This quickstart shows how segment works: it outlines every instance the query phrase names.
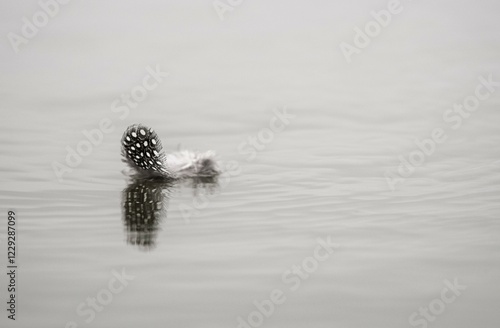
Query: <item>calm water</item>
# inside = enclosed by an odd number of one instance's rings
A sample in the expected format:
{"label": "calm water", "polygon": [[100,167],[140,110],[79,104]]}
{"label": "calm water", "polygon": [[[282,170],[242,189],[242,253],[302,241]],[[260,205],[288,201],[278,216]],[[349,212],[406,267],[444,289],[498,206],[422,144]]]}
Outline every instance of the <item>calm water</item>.
{"label": "calm water", "polygon": [[[15,323],[6,316],[8,275],[1,275],[2,327],[243,327],[239,317],[251,327],[497,327],[500,322],[500,222],[500,179],[499,124],[500,86],[480,87],[482,78],[500,82],[498,2],[444,1],[439,3],[401,2],[402,10],[348,64],[339,47],[340,42],[353,43],[355,25],[361,28],[372,19],[370,12],[387,8],[387,1],[364,1],[356,5],[295,2],[245,1],[219,19],[211,1],[172,2],[73,2],[63,6],[53,19],[15,53],[6,37],[2,37],[0,149],[2,216],[14,209],[17,221],[17,310]],[[128,180],[120,155],[120,138],[126,126],[140,122],[154,127],[167,149],[215,150],[225,171],[217,182],[187,181],[168,186],[137,186]],[[41,9],[35,1],[1,4],[1,33],[21,33],[23,15],[29,17]],[[69,148],[76,150],[89,153],[59,180],[53,168],[55,162],[65,166]],[[463,115],[446,113],[477,90],[489,96]],[[7,218],[0,224],[0,262],[7,272]],[[91,148],[85,148],[85,131],[97,130],[102,119],[106,130]],[[156,66],[162,73],[148,80],[149,91],[145,95],[137,88]],[[119,97],[135,90],[142,101],[128,105]],[[125,208],[127,189],[138,197],[136,209]],[[429,155],[418,155],[415,138],[425,145]],[[419,166],[397,168],[412,155]],[[133,221],[136,214],[151,213],[150,221]],[[334,246],[319,248],[318,238]],[[144,195],[154,203],[139,202]],[[270,306],[271,295],[279,304]]]}

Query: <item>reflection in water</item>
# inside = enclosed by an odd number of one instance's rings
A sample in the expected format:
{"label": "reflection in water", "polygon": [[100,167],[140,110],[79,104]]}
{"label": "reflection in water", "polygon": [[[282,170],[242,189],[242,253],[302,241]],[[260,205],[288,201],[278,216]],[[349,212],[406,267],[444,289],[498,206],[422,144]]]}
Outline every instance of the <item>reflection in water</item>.
{"label": "reflection in water", "polygon": [[127,231],[127,243],[138,246],[140,248],[147,250],[155,247],[156,234],[160,221],[166,214],[166,209],[170,195],[171,183],[163,181],[159,182],[142,180],[144,181],[136,181],[132,183],[123,191],[122,202],[124,223]]}
{"label": "reflection in water", "polygon": [[193,191],[193,195],[194,197],[198,196],[200,191],[204,192],[208,194],[214,194],[217,190],[219,186],[218,181],[218,175],[213,176],[200,176],[182,180],[184,186],[191,188]]}
{"label": "reflection in water", "polygon": [[178,182],[193,189],[195,195],[197,195],[201,189],[210,194],[216,190],[218,185],[217,176],[210,177],[199,177],[174,181],[175,180],[135,180],[129,184],[122,194],[123,219],[126,231],[128,244],[135,245],[142,250],[152,250],[156,245],[156,239],[161,220],[166,218],[167,212],[168,202],[171,196],[171,189],[176,186]]}
{"label": "reflection in water", "polygon": [[171,189],[177,182],[190,186],[196,196],[201,188],[212,194],[217,186],[217,176],[221,173],[215,160],[215,153],[211,151],[200,153],[185,150],[165,155],[161,142],[156,133],[150,128],[141,124],[133,124],[126,129],[121,139],[123,161],[132,169],[131,176],[134,180],[123,192],[122,200],[123,218],[127,233],[127,242],[144,250],[149,250],[155,246],[157,232],[161,219],[165,216]]}

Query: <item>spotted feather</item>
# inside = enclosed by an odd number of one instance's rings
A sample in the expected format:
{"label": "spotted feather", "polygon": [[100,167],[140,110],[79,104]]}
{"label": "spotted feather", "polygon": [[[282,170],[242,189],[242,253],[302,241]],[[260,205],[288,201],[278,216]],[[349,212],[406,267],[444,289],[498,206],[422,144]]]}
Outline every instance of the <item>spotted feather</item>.
{"label": "spotted feather", "polygon": [[165,155],[163,151],[161,142],[157,135],[152,129],[140,124],[136,124],[128,127],[124,133],[121,141],[122,145],[122,153],[125,162],[127,162],[136,172],[140,177],[149,177],[153,178],[157,177],[162,178],[168,178],[173,176],[167,168],[165,161]]}

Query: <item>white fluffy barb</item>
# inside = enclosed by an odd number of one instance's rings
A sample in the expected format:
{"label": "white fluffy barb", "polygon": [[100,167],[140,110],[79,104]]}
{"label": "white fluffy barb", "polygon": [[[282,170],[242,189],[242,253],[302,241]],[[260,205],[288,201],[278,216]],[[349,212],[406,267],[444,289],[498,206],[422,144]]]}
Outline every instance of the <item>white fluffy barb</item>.
{"label": "white fluffy barb", "polygon": [[163,151],[162,145],[156,133],[150,128],[140,124],[136,124],[128,127],[124,133],[121,141],[124,160],[134,171],[134,178],[157,178],[172,179],[202,177],[211,177],[220,173],[215,158],[215,153],[211,151],[200,153],[184,150],[165,155]]}

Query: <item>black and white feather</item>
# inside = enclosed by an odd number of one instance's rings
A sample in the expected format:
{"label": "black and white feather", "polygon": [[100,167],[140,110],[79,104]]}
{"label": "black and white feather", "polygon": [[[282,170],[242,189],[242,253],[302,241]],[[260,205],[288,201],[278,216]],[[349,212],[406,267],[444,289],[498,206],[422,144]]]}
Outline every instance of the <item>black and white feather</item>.
{"label": "black and white feather", "polygon": [[184,150],[168,154],[164,153],[161,142],[156,133],[149,127],[140,124],[136,124],[128,127],[124,133],[122,139],[122,154],[126,163],[135,171],[134,177],[153,179],[157,178],[164,179],[173,179],[217,176],[220,172],[215,159],[215,153],[211,151],[201,153]]}

